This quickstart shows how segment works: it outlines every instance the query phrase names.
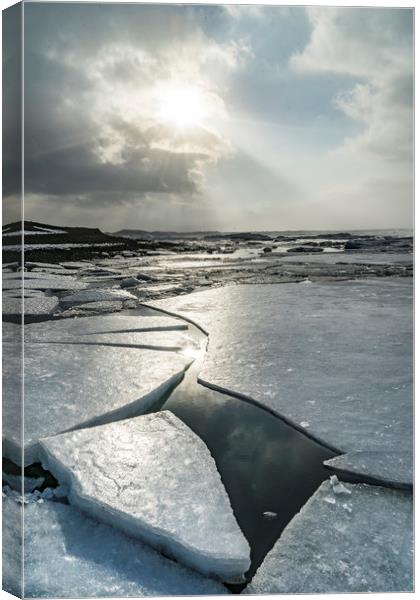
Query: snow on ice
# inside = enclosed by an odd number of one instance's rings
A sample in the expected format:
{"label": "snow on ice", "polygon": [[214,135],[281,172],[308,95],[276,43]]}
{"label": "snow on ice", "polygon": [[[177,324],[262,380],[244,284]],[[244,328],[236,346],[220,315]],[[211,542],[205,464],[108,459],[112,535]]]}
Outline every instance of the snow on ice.
{"label": "snow on ice", "polygon": [[[25,561],[24,580],[25,597],[67,598],[72,597],[131,597],[209,594],[228,594],[227,590],[222,584],[171,561],[144,544],[129,537],[113,528],[87,517],[71,506],[56,502],[47,502],[40,500],[25,504],[24,557]],[[6,591],[16,594],[21,590],[20,528],[22,507],[11,497],[3,494],[3,586]]]}
{"label": "snow on ice", "polygon": [[336,490],[337,482],[325,481],[286,528],[243,593],[252,594],[328,593],[399,592],[413,590],[413,575],[412,498],[411,493],[362,484],[346,484],[347,494]]}
{"label": "snow on ice", "polygon": [[[412,286],[411,280],[396,279],[390,280],[351,281],[327,284],[315,283],[303,286],[294,284],[243,285],[208,290],[172,299],[150,302],[152,306],[165,309],[195,321],[209,333],[209,346],[199,380],[219,388],[241,393],[296,424],[302,423],[305,431],[342,452],[366,451],[385,452],[405,452],[409,458],[412,446]],[[411,468],[411,460],[400,467],[408,474]],[[370,461],[368,471],[374,466]]]}
{"label": "snow on ice", "polygon": [[250,548],[235,519],[228,497],[213,459],[206,444],[169,410],[93,428],[68,433],[41,441],[41,457],[44,468],[50,470],[59,481],[71,487],[69,502],[99,520],[109,523],[153,546],[186,565],[225,581],[241,581],[250,564]]}

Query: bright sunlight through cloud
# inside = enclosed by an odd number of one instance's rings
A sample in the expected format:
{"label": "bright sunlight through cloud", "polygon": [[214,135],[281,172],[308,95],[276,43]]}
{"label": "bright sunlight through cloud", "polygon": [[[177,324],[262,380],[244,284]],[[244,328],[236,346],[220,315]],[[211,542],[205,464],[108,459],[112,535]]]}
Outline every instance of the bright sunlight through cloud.
{"label": "bright sunlight through cloud", "polygon": [[160,117],[164,120],[169,122],[180,128],[190,127],[199,124],[202,119],[205,118],[208,112],[207,102],[205,96],[198,88],[193,87],[177,88],[166,90],[161,94],[160,101]]}

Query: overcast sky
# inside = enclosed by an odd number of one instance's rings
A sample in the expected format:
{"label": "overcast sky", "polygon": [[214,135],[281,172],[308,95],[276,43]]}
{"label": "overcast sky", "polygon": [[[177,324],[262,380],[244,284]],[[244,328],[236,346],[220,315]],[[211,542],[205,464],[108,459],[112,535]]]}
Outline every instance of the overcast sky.
{"label": "overcast sky", "polygon": [[[383,228],[412,226],[412,50],[412,13],[410,9],[244,7],[57,4],[25,4],[25,218],[58,224],[97,226],[110,232],[123,228],[249,230]],[[6,180],[5,192],[10,202],[17,192]]]}

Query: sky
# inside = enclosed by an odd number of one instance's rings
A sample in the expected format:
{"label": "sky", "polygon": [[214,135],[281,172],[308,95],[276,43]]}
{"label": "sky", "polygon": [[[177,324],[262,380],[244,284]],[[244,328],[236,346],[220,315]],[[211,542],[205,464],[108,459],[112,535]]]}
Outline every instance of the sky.
{"label": "sky", "polygon": [[[412,226],[413,196],[413,18],[411,9],[244,6],[209,6],[29,3],[24,7],[25,123],[25,218],[54,224],[93,226],[109,232],[124,228],[158,230],[254,230],[403,228]],[[19,192],[12,178],[5,176],[4,193],[6,206],[17,202]],[[12,151],[5,156],[11,167],[15,156]]]}

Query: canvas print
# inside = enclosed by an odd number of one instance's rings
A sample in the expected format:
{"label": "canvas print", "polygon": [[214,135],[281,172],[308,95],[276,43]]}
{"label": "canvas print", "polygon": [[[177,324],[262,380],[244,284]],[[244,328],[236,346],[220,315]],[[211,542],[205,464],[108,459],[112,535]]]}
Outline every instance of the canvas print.
{"label": "canvas print", "polygon": [[3,590],[21,598],[81,598],[413,591],[413,12],[411,8],[50,2],[20,2],[3,11]]}

